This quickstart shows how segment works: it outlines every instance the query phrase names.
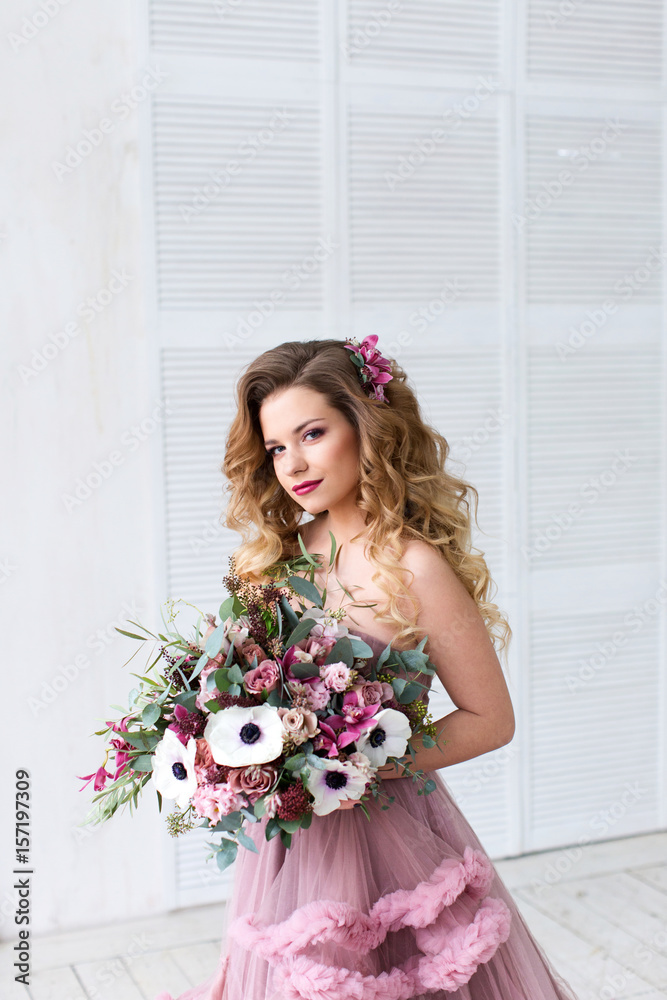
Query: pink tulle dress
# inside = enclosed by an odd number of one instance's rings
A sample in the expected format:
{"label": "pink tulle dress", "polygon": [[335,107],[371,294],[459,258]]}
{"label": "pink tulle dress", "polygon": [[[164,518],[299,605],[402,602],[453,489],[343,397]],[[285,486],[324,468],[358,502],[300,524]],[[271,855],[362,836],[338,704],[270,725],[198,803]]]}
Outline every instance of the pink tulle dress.
{"label": "pink tulle dress", "polygon": [[[359,807],[313,817],[310,829],[297,831],[288,850],[277,836],[267,843],[264,836],[266,817],[249,829],[260,853],[240,848],[235,865],[233,895],[227,907],[220,960],[208,980],[174,997],[163,991],[156,1000],[446,1000],[577,1000],[575,993],[556,972],[530,932],[510,894],[437,771],[430,774],[437,786],[430,794],[417,795],[418,785],[409,778],[390,779],[384,787],[396,800],[384,811],[372,796],[368,804],[371,823]],[[361,631],[354,631],[375,650],[365,667],[366,673],[387,643]]]}

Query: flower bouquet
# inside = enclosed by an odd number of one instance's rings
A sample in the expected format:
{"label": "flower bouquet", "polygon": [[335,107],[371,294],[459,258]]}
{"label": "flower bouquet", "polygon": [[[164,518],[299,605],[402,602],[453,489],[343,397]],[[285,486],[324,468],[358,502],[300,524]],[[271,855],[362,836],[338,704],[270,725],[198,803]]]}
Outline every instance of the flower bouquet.
{"label": "flower bouquet", "polygon": [[[113,706],[124,714],[95,735],[113,733],[101,768],[80,780],[94,783],[93,809],[83,823],[99,823],[111,817],[120,805],[136,806],[140,792],[149,780],[155,788],[160,811],[163,797],[175,801],[176,810],[166,818],[173,837],[199,825],[221,834],[220,844],[209,844],[222,870],[235,859],[239,845],[258,851],[246,828],[266,816],[265,839],[279,836],[288,849],[295,830],[308,828],[314,816],[328,815],[345,799],[356,799],[370,821],[366,800],[384,796],[376,769],[392,761],[422,786],[417,794],[432,792],[436,784],[408,766],[407,754],[414,760],[413,736],[420,735],[423,747],[435,746],[436,730],[422,695],[427,686],[416,679],[436,670],[423,651],[427,636],[413,649],[399,652],[387,644],[367,677],[361,671],[374,651],[339,622],[346,610],[325,611],[326,591],[314,585],[315,560],[298,537],[303,557],[273,565],[266,573],[270,583],[254,586],[236,576],[232,556],[230,575],[222,580],[231,595],[221,605],[217,616],[202,613],[189,639],[175,627],[177,601],[169,601],[164,633],[155,634],[133,621],[143,635],[119,629],[122,634],[160,648],[129,695],[129,709]],[[336,543],[333,534],[329,569],[335,563]],[[289,601],[296,596],[299,612]],[[310,571],[310,579],[295,574]],[[110,755],[115,766],[106,770]]]}

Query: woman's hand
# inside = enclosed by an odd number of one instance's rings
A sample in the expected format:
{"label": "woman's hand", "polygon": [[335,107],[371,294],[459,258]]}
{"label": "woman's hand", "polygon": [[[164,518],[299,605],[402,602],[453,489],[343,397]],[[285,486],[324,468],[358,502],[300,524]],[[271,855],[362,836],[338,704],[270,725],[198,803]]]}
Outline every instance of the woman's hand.
{"label": "woman's hand", "polygon": [[378,780],[406,777],[405,770],[401,765],[402,762],[408,763],[408,758],[398,758],[398,768],[394,762],[389,762],[377,769],[376,776]]}

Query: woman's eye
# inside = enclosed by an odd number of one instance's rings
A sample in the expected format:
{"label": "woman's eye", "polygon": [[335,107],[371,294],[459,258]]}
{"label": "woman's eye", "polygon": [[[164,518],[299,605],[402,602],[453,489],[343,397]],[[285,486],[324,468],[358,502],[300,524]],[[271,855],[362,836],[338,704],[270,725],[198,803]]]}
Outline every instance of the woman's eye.
{"label": "woman's eye", "polygon": [[[306,438],[311,434],[315,434],[319,436],[325,432],[321,429],[312,429],[304,433],[303,437]],[[270,457],[274,457],[277,450],[278,449],[284,446],[274,446],[273,448],[267,449],[267,453]]]}

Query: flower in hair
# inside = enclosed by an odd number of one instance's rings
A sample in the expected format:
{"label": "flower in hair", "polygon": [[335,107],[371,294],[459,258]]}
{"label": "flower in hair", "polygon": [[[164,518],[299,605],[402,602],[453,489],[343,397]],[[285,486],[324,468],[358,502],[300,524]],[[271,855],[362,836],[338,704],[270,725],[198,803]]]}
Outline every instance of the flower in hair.
{"label": "flower in hair", "polygon": [[369,397],[388,402],[382,386],[394,378],[390,371],[391,362],[376,349],[378,335],[369,335],[360,343],[354,338],[347,338],[344,346],[352,352],[351,359],[357,367],[359,376],[362,386]]}

